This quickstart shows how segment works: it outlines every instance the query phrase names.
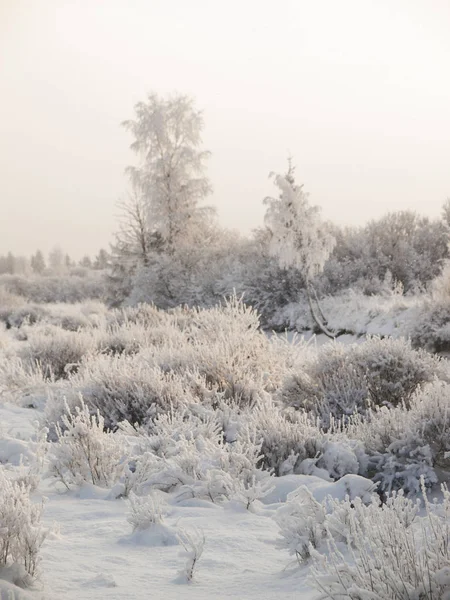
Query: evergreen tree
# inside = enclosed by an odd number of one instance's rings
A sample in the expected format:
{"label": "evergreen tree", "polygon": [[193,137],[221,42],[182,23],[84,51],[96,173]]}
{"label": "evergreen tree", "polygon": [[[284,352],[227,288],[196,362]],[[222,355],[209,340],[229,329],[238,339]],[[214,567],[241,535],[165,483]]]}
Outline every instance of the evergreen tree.
{"label": "evergreen tree", "polygon": [[310,205],[307,194],[303,189],[303,185],[296,185],[294,178],[294,168],[289,158],[289,169],[285,176],[273,174],[275,185],[280,189],[279,198],[267,197],[264,202],[268,206],[265,217],[265,222],[270,231],[270,239],[269,246],[271,254],[277,257],[280,267],[285,268],[295,267],[300,273],[305,284],[308,301],[313,319],[320,330],[330,337],[335,337],[326,327],[326,320],[323,315],[318,304],[317,297],[312,286],[312,281],[322,270],[335,244],[335,240],[325,223],[320,218],[320,207]]}
{"label": "evergreen tree", "polygon": [[42,275],[46,268],[45,259],[43,254],[41,250],[37,250],[35,254],[31,257],[31,267],[33,271],[33,273],[40,275]]}

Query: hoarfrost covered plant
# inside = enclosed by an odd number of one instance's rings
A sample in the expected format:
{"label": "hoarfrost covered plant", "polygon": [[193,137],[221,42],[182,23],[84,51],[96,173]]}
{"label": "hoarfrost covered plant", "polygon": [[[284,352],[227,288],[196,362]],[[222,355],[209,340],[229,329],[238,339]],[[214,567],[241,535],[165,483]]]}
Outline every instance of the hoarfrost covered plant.
{"label": "hoarfrost covered plant", "polygon": [[328,526],[328,557],[311,548],[314,563],[312,574],[312,583],[321,593],[321,599],[363,600],[447,600],[450,595],[450,494],[445,485],[442,490],[443,498],[441,503],[429,504],[423,487],[426,517],[419,517],[419,504],[405,498],[401,493],[390,496],[384,505],[375,496],[368,507],[356,498],[352,510],[346,512],[345,528],[346,552],[341,552],[342,547]]}
{"label": "hoarfrost covered plant", "polygon": [[374,480],[379,482],[381,490],[387,492],[401,488],[408,493],[420,493],[420,478],[423,477],[424,482],[428,487],[440,481],[445,481],[450,469],[450,461],[447,455],[450,449],[450,384],[440,381],[436,381],[419,388],[411,397],[409,411],[403,406],[374,408],[365,415],[353,415],[345,427],[347,436],[359,441],[364,447],[368,457],[369,469],[373,474]]}
{"label": "hoarfrost covered plant", "polygon": [[127,519],[132,526],[134,531],[142,531],[148,529],[152,526],[161,524],[163,520],[162,513],[162,505],[155,493],[151,493],[147,496],[141,497],[132,492],[129,495],[129,502],[130,508]]}
{"label": "hoarfrost covered plant", "polygon": [[289,406],[303,409],[320,417],[322,424],[328,427],[331,417],[346,420],[354,413],[367,413],[369,406],[395,406],[405,404],[405,408],[409,408],[414,392],[422,385],[433,380],[443,369],[439,359],[422,350],[414,350],[409,341],[402,339],[372,337],[363,344],[346,346],[337,344],[323,347],[307,361],[303,370],[287,377],[279,394],[282,401]]}
{"label": "hoarfrost covered plant", "polygon": [[43,510],[43,504],[34,504],[30,498],[30,490],[25,484],[13,481],[5,475],[4,468],[0,466],[0,578],[2,578],[2,570],[6,569],[5,576],[9,572],[9,577],[18,585],[22,586],[31,584],[37,573],[40,558],[39,555],[40,549],[47,536],[47,531],[40,523]]}
{"label": "hoarfrost covered plant", "polygon": [[203,173],[205,160],[209,157],[209,152],[200,150],[203,121],[201,112],[195,109],[192,99],[186,96],[180,95],[165,99],[161,98],[156,94],[150,94],[146,102],[139,102],[135,107],[136,119],[123,122],[126,129],[132,133],[135,139],[131,147],[141,159],[141,164],[137,167],[128,167],[131,182],[143,193],[147,203],[148,219],[156,233],[160,235],[169,252],[173,251],[180,238],[189,238],[188,227],[194,228],[205,209],[196,205],[211,191],[210,183]]}
{"label": "hoarfrost covered plant", "polygon": [[186,530],[181,529],[178,535],[178,539],[184,548],[187,554],[187,559],[185,567],[182,571],[180,571],[178,580],[182,583],[183,579],[187,584],[193,580],[198,564],[203,552],[205,541],[205,536],[199,530],[195,529],[190,532]]}
{"label": "hoarfrost covered plant", "polygon": [[[335,245],[335,240],[319,216],[319,208],[309,204],[307,195],[301,186],[296,185],[294,179],[294,168],[289,160],[289,169],[286,175],[274,175],[274,181],[280,192],[279,198],[267,197],[264,202],[268,207],[265,217],[265,221],[271,232],[270,250],[273,255],[277,257],[281,267],[286,268],[294,267],[299,270],[304,280],[311,314],[315,323],[324,334],[335,337],[326,327],[327,323],[323,316],[314,308],[313,299],[312,279],[321,273],[327,260]],[[321,312],[317,302],[317,309]]]}
{"label": "hoarfrost covered plant", "polygon": [[69,489],[71,484],[80,485],[85,482],[104,487],[110,487],[117,481],[123,472],[125,448],[121,435],[105,430],[104,420],[98,411],[95,415],[91,415],[89,409],[80,396],[80,406],[76,406],[72,411],[66,403],[66,412],[62,417],[62,427],[58,422],[55,426],[57,441],[53,443],[49,455],[49,472]]}
{"label": "hoarfrost covered plant", "polygon": [[304,561],[310,558],[311,554],[310,547],[317,548],[322,544],[326,534],[325,526],[326,512],[324,505],[315,500],[310,490],[305,487],[299,489],[294,497],[277,511],[276,519],[280,529],[281,540],[277,543],[279,547],[288,549],[289,553],[295,555],[299,561]]}

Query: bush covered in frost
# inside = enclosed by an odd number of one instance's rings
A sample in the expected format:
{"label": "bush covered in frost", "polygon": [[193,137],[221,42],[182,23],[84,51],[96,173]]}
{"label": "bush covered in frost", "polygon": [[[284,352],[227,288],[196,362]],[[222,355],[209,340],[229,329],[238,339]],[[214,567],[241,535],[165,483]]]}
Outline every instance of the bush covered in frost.
{"label": "bush covered in frost", "polygon": [[188,387],[188,379],[184,380],[172,372],[165,372],[161,368],[152,365],[145,361],[126,356],[106,356],[97,356],[93,361],[84,361],[78,373],[70,380],[72,385],[82,393],[85,401],[92,408],[99,411],[104,417],[108,426],[114,428],[119,421],[127,420],[131,422],[150,426],[151,421],[162,412],[166,412],[197,401]]}
{"label": "bush covered in frost", "polygon": [[330,515],[326,517],[327,525],[327,554],[310,547],[314,562],[311,583],[320,593],[319,598],[357,600],[365,599],[390,600],[444,600],[450,596],[450,494],[444,486],[442,502],[430,504],[424,492],[426,515],[419,517],[419,501],[414,502],[405,498],[401,493],[392,495],[382,505],[376,496],[367,507],[359,498],[354,500],[351,506],[343,511],[336,503]]}
{"label": "bush covered in frost", "polygon": [[26,345],[21,353],[23,358],[31,368],[37,367],[42,373],[44,377],[51,379],[67,378],[70,373],[77,370],[83,357],[95,350],[95,343],[93,337],[87,332],[72,332],[48,325],[30,328]]}
{"label": "bush covered in frost", "polygon": [[349,437],[359,440],[363,445],[369,461],[368,470],[376,481],[380,482],[380,489],[387,492],[401,488],[410,493],[418,493],[421,477],[427,486],[431,486],[447,475],[450,471],[450,462],[448,455],[450,448],[450,385],[444,382],[436,381],[416,391],[411,400],[409,409],[403,406],[378,408],[367,413],[365,417],[356,416],[350,420],[346,427],[346,433]]}
{"label": "bush covered in frost", "polygon": [[82,276],[76,273],[59,276],[25,276],[0,274],[0,285],[13,294],[25,298],[30,302],[39,303],[48,303],[57,302],[72,303],[81,302],[88,299],[102,299],[106,297],[107,276],[105,272],[92,270]]}
{"label": "bush covered in frost", "polygon": [[6,476],[4,468],[0,466],[0,578],[2,578],[2,571],[11,578],[16,585],[23,587],[31,584],[37,575],[40,559],[40,549],[47,536],[47,531],[41,524],[41,518],[43,510],[43,504],[33,503],[30,498],[30,490],[25,484],[12,480]]}
{"label": "bush covered in frost", "polygon": [[448,352],[450,349],[450,298],[428,298],[423,303],[409,329],[409,333],[411,337],[412,343],[416,348],[424,348],[429,351],[437,353],[442,352]]}
{"label": "bush covered in frost", "polygon": [[71,485],[80,485],[85,482],[104,487],[111,487],[120,477],[124,469],[125,449],[122,437],[105,429],[104,419],[98,412],[92,416],[81,398],[80,405],[71,410],[66,404],[66,412],[62,418],[63,429],[57,422],[55,426],[57,440],[51,444],[51,448],[49,452],[49,473],[69,489]]}
{"label": "bush covered in frost", "polygon": [[363,344],[347,346],[329,344],[322,347],[312,359],[306,364],[304,372],[296,373],[287,378],[279,395],[285,404],[306,410],[320,417],[324,424],[328,426],[330,416],[339,419],[346,418],[355,412],[364,414],[370,406],[396,406],[402,403],[409,404],[412,395],[419,385],[431,381],[440,369],[439,361],[424,351],[412,349],[410,343],[403,339],[381,338],[372,338]]}

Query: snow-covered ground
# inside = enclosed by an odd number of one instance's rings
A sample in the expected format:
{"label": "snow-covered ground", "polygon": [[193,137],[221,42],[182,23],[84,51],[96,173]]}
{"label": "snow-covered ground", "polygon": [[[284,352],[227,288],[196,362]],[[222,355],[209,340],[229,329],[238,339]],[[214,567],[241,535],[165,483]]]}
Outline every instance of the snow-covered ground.
{"label": "snow-covered ground", "polygon": [[[165,313],[148,306],[114,312],[100,306],[72,306],[69,320],[60,321],[60,308],[51,307],[35,324],[28,321],[0,330],[0,599],[119,599],[302,598],[312,600],[320,596],[316,587],[330,581],[329,599],[355,599],[342,591],[353,585],[383,600],[394,598],[382,580],[361,579],[358,560],[391,565],[391,553],[407,542],[415,558],[391,571],[393,587],[400,571],[414,598],[419,577],[436,591],[425,600],[443,600],[450,591],[450,547],[445,545],[450,498],[438,485],[449,481],[450,461],[450,375],[448,363],[414,348],[405,339],[369,339],[345,334],[334,344],[322,336],[265,335],[260,331],[257,315],[235,298],[222,308]],[[441,504],[421,513],[416,503],[423,485],[439,495]],[[37,580],[25,590],[12,584],[30,583],[28,544],[40,558]],[[17,539],[15,555],[2,542]],[[40,548],[41,524],[48,535]],[[411,497],[388,495],[398,489]],[[376,486],[386,503],[381,505]]]}
{"label": "snow-covered ground", "polygon": [[[187,584],[178,582],[178,575],[186,563],[186,553],[181,545],[167,545],[152,534],[131,535],[132,527],[127,521],[128,501],[121,499],[110,499],[110,491],[87,484],[80,489],[69,492],[56,489],[47,478],[43,480],[34,495],[36,502],[45,496],[44,524],[53,530],[42,549],[41,577],[32,593],[15,589],[15,600],[31,597],[53,600],[97,600],[104,597],[113,600],[158,598],[172,600],[181,599],[240,598],[244,599],[313,598],[315,594],[306,583],[304,570],[291,568],[293,561],[287,552],[276,548],[279,529],[273,517],[280,505],[278,498],[286,501],[287,493],[308,482],[313,487],[325,483],[314,476],[290,476],[280,479],[270,497],[252,513],[236,501],[219,505],[197,499],[176,502],[167,494],[163,501],[164,524],[170,531],[197,530],[205,536],[205,544],[194,582]],[[0,457],[11,473],[16,467],[18,450],[25,454],[34,431],[33,423],[40,416],[36,410],[20,408],[9,403],[0,406],[0,422],[9,439],[0,443]]]}

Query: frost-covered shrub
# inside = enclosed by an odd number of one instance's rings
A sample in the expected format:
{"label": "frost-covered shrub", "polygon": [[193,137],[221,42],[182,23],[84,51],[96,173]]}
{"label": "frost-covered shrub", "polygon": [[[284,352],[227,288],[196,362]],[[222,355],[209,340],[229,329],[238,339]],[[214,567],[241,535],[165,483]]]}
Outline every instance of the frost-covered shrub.
{"label": "frost-covered shrub", "polygon": [[67,378],[70,373],[78,368],[82,358],[94,350],[94,340],[88,333],[67,331],[49,325],[44,327],[30,328],[28,335],[28,342],[22,352],[22,357],[32,367],[38,367],[46,378]]}
{"label": "frost-covered shrub", "polygon": [[326,512],[324,504],[317,501],[307,487],[302,487],[297,492],[295,498],[292,499],[277,511],[276,520],[280,528],[280,534],[281,538],[278,542],[278,547],[287,549],[291,555],[295,555],[299,561],[305,561],[311,557],[310,547],[317,548],[322,544],[326,534],[325,524],[326,516]]}
{"label": "frost-covered shrub", "polygon": [[373,405],[396,405],[403,402],[408,404],[414,391],[423,383],[431,381],[437,372],[439,367],[438,361],[423,350],[413,350],[409,341],[403,339],[381,338],[372,338],[355,348],[355,361],[363,371],[370,398]]}
{"label": "frost-covered shrub", "polygon": [[51,316],[48,320],[57,325],[62,328],[61,329],[72,332],[77,332],[81,329],[83,329],[91,326],[91,323],[88,317],[80,313],[81,314],[63,314],[56,316]]}
{"label": "frost-covered shrub", "polygon": [[121,325],[125,323],[131,323],[139,325],[147,329],[158,327],[165,323],[168,319],[168,313],[165,312],[158,309],[153,305],[149,304],[139,304],[136,306],[128,306],[123,308],[110,311],[112,322]]}
{"label": "frost-covered shrub", "polygon": [[[168,343],[168,338],[171,338],[174,332],[169,333],[167,328],[159,327],[148,329],[138,323],[126,322],[120,324],[114,322],[98,328],[95,334],[95,341],[98,351],[103,353],[116,355],[125,354],[135,354],[144,348],[155,347],[160,347]],[[178,336],[182,339],[182,333]]]}
{"label": "frost-covered shrub", "polygon": [[357,498],[353,503],[353,510],[346,512],[345,525],[340,537],[345,536],[346,552],[342,552],[329,526],[328,529],[328,556],[311,549],[314,561],[311,583],[320,593],[319,598],[340,598],[350,600],[372,599],[387,600],[399,599],[404,600],[446,600],[450,592],[450,494],[444,486],[442,503],[430,505],[425,496],[426,517],[419,518],[418,513],[419,505],[403,497],[402,493],[391,495],[383,505],[375,496],[370,505],[366,506]]}
{"label": "frost-covered shrub", "polygon": [[275,353],[270,351],[270,342],[259,329],[259,319],[257,313],[236,297],[232,297],[222,305],[208,310],[192,310],[190,324],[183,330],[193,348],[191,368],[196,368],[210,386],[215,386],[228,397],[245,404],[254,401],[260,389],[267,389],[271,387],[270,374],[277,361]]}
{"label": "frost-covered shrub", "polygon": [[163,520],[161,502],[155,493],[150,493],[149,495],[142,497],[137,496],[135,493],[131,492],[128,497],[129,503],[129,511],[127,517],[128,522],[133,526],[133,532],[147,530],[153,525],[161,524]]}
{"label": "frost-covered shrub", "polygon": [[85,482],[104,487],[111,487],[120,477],[123,471],[125,448],[123,439],[119,434],[115,434],[105,429],[104,419],[99,413],[91,415],[88,408],[80,398],[80,406],[71,411],[68,406],[62,418],[63,430],[58,423],[55,426],[57,441],[52,443],[49,453],[49,473],[69,489],[71,485],[80,485]]}
{"label": "frost-covered shrub", "polygon": [[357,347],[352,348],[353,352],[342,345],[333,343],[322,347],[306,366],[305,371],[298,374],[294,374],[287,378],[280,394],[281,398],[287,405],[306,410],[314,415],[319,416],[324,424],[328,424],[330,416],[337,418],[341,418],[357,412],[363,412],[367,409],[369,392],[363,373],[354,356]]}
{"label": "frost-covered shrub", "polygon": [[279,394],[280,399],[288,406],[303,409],[319,417],[323,425],[329,426],[331,417],[345,420],[354,413],[366,413],[370,406],[395,406],[403,402],[409,404],[412,395],[419,385],[430,381],[440,372],[441,368],[438,360],[423,350],[413,350],[409,342],[403,339],[381,338],[372,338],[359,345],[346,346],[335,344],[328,344],[319,349],[315,357],[306,362],[304,370],[287,377]]}
{"label": "frost-covered shrub", "polygon": [[283,412],[274,404],[269,401],[262,401],[256,405],[250,413],[245,413],[240,417],[245,421],[247,419],[248,425],[254,432],[255,439],[261,439],[262,468],[273,471],[275,475],[282,475],[293,471],[305,458],[313,458],[319,454],[322,449],[323,435],[315,424],[305,413]]}
{"label": "frost-covered shrub", "polygon": [[434,297],[426,299],[423,303],[421,307],[417,312],[408,332],[411,337],[413,346],[417,348],[423,348],[431,352],[448,352],[450,349],[450,296],[446,298]]}
{"label": "frost-covered shrub", "polygon": [[179,582],[184,581],[187,583],[191,582],[198,567],[199,561],[203,553],[205,541],[205,536],[197,530],[195,529],[190,532],[181,528],[178,535],[179,541],[186,551],[187,560],[184,569],[179,572],[178,577]]}
{"label": "frost-covered shrub", "polygon": [[325,483],[321,486],[314,482],[312,490],[304,485],[288,494],[286,503],[277,510],[275,519],[280,529],[281,538],[277,543],[278,547],[286,549],[301,562],[310,559],[312,549],[322,549],[327,533],[331,532],[339,541],[345,540],[348,532],[347,523],[355,502],[371,503],[374,492],[377,486],[365,478],[354,475],[348,475],[338,482],[332,483]]}
{"label": "frost-covered shrub", "polygon": [[147,446],[158,456],[163,458],[172,456],[175,451],[176,443],[182,440],[190,441],[194,442],[201,439],[210,440],[217,444],[222,443],[222,434],[214,412],[210,411],[199,406],[193,406],[189,409],[185,408],[175,411],[172,406],[170,411],[164,414],[160,414],[154,421],[151,433],[147,438]]}
{"label": "frost-covered shrub", "polygon": [[380,490],[387,493],[397,489],[402,489],[409,494],[417,494],[419,490],[421,477],[428,488],[437,483],[438,479],[434,468],[432,452],[429,445],[425,443],[421,437],[417,438],[413,430],[407,430],[400,438],[391,442],[384,453],[370,457],[375,471],[373,479],[380,483]]}
{"label": "frost-covered shrub", "polygon": [[31,406],[35,405],[35,399],[40,397],[45,399],[45,394],[47,382],[41,370],[36,366],[31,366],[25,363],[18,356],[6,354],[4,356],[0,355],[0,392],[4,400],[15,402],[22,400]]}
{"label": "frost-covered shrub", "polygon": [[444,382],[436,381],[421,388],[411,397],[409,410],[403,405],[395,407],[381,407],[369,411],[363,418],[360,414],[351,419],[345,427],[347,436],[362,443],[369,458],[369,469],[374,479],[380,483],[380,489],[386,492],[395,489],[401,488],[408,492],[418,493],[421,476],[428,487],[439,481],[436,468],[440,474],[450,471],[450,462],[446,456],[450,448],[450,385]]}
{"label": "frost-covered shrub", "polygon": [[130,489],[143,495],[149,489],[158,489],[165,492],[176,491],[176,497],[179,501],[193,497],[206,499],[214,503],[233,498],[244,503],[249,508],[257,500],[268,494],[271,478],[267,471],[262,471],[259,465],[261,458],[261,444],[254,441],[251,436],[242,434],[232,442],[225,441],[219,421],[212,410],[185,410],[177,412],[173,411],[157,417],[150,432],[122,423],[119,428],[130,437],[135,436],[134,440],[136,444],[132,461],[133,467],[130,472],[126,472],[120,493],[126,496]]}
{"label": "frost-covered shrub", "polygon": [[324,469],[328,476],[334,478],[339,478],[348,473],[364,473],[366,469],[366,459],[364,451],[358,442],[350,440],[343,434],[334,438],[320,429],[317,424],[308,414],[290,410],[283,411],[269,401],[258,403],[249,414],[245,413],[240,417],[246,422],[253,432],[255,439],[261,440],[261,468],[271,471],[277,476],[293,473],[313,474],[314,469]]}
{"label": "frost-covered shrub", "polygon": [[25,325],[33,325],[46,319],[49,314],[47,308],[34,304],[26,304],[24,305],[9,311],[7,315],[5,310],[3,313],[3,319],[8,327],[14,327],[19,328]]}
{"label": "frost-covered shrub", "polygon": [[98,356],[92,361],[84,361],[78,373],[71,378],[71,384],[82,393],[86,403],[91,407],[100,411],[109,427],[114,428],[118,422],[126,420],[132,423],[149,424],[160,413],[192,403],[196,401],[189,389],[188,382],[173,372],[165,372],[159,368],[132,356],[105,356]]}
{"label": "frost-covered shrub", "polygon": [[424,441],[429,445],[432,455],[433,464],[441,469],[450,470],[450,458],[445,456],[450,452],[450,384],[438,381],[429,385],[418,391],[412,402],[411,411],[417,433],[421,430]]}
{"label": "frost-covered shrub", "polygon": [[0,579],[2,576],[1,572],[4,568],[15,571],[14,583],[22,587],[30,584],[37,575],[40,558],[39,553],[41,547],[47,536],[48,532],[41,524],[41,518],[43,510],[43,504],[36,504],[31,501],[29,488],[22,483],[12,480],[6,476],[4,468],[0,466]]}

